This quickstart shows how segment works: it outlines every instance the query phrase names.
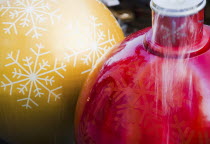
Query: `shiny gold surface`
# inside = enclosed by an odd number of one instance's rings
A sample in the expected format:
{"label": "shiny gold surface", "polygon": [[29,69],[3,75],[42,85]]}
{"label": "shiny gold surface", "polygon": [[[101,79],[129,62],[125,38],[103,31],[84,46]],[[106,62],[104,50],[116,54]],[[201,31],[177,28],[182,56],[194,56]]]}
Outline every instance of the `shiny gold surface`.
{"label": "shiny gold surface", "polygon": [[0,98],[0,137],[11,143],[24,144],[48,144],[56,143],[60,144],[72,142],[72,126],[76,100],[82,85],[88,74],[94,67],[96,63],[106,52],[123,39],[123,34],[115,19],[103,4],[96,0],[9,0],[0,4]]}

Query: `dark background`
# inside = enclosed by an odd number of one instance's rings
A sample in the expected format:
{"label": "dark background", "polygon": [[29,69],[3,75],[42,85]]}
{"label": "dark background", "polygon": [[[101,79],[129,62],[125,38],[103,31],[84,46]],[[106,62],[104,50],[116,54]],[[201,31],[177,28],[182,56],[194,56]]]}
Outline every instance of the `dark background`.
{"label": "dark background", "polygon": [[[149,5],[150,1],[151,0],[120,0],[120,5],[118,6],[113,7],[109,7],[110,9],[113,13],[120,23],[122,27],[124,32],[125,32],[126,36],[130,34],[146,27],[151,26],[151,10]],[[209,0],[207,0],[207,5],[205,9],[205,24],[210,25],[210,4]]]}

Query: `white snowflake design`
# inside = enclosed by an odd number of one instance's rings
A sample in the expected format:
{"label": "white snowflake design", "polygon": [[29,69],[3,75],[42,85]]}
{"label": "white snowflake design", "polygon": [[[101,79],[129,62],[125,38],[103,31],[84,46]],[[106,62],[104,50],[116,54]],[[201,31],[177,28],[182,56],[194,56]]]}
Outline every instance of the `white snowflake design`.
{"label": "white snowflake design", "polygon": [[[166,34],[163,36],[163,39],[168,40],[171,36],[172,38],[172,42],[176,42],[176,39],[179,39],[186,38],[187,35],[185,35],[187,34],[182,32],[181,34],[180,31],[181,31],[186,27],[186,23],[183,24],[179,27],[177,27],[177,23],[174,21],[172,21],[172,30],[167,27],[166,27],[163,25],[161,25],[160,29],[162,30],[160,31],[165,31]],[[176,35],[176,37],[172,36],[175,35]]]}
{"label": "white snowflake design", "polygon": [[60,19],[61,15],[57,15],[58,10],[52,11],[48,3],[45,2],[45,0],[15,0],[15,2],[10,3],[10,0],[8,0],[6,4],[2,4],[0,8],[0,15],[1,17],[9,13],[9,16],[11,20],[12,21],[6,22],[1,23],[9,26],[3,29],[6,34],[11,34],[13,29],[15,34],[18,34],[18,26],[24,27],[28,27],[29,30],[24,34],[27,36],[31,35],[33,39],[34,38],[38,38],[37,39],[42,36],[42,31],[46,31],[48,30],[41,25],[47,20],[51,20],[51,24],[54,24],[55,19]]}
{"label": "white snowflake design", "polygon": [[[65,53],[65,58],[69,63],[72,59],[73,61],[74,68],[77,64],[79,55],[82,55],[82,57],[80,60],[85,64],[90,66],[90,69],[83,71],[82,74],[84,74],[90,72],[95,66],[98,60],[110,50],[116,43],[116,41],[113,35],[110,34],[110,30],[107,31],[107,35],[106,35],[104,31],[100,30],[100,28],[103,24],[97,22],[98,18],[93,16],[91,16],[89,17],[90,23],[90,28],[89,32],[90,36],[86,38],[91,45],[89,45],[89,47],[85,49],[75,49],[77,50],[69,49],[68,48],[69,52],[67,53]],[[106,36],[107,37],[109,38],[107,40]],[[81,44],[81,41],[80,42]]]}
{"label": "white snowflake design", "polygon": [[[48,95],[48,99],[48,104],[53,96],[55,100],[60,99],[61,93],[59,93],[59,90],[62,89],[62,86],[53,86],[55,81],[55,79],[54,81],[55,76],[60,76],[61,78],[65,78],[64,77],[61,73],[61,71],[66,71],[66,65],[62,63],[58,66],[58,60],[56,59],[54,63],[54,67],[50,69],[50,65],[49,62],[43,59],[40,58],[47,55],[51,52],[41,52],[44,48],[42,44],[36,44],[37,50],[37,51],[32,48],[30,49],[31,51],[35,56],[34,58],[31,57],[27,57],[22,59],[24,63],[22,66],[19,59],[20,55],[20,51],[19,50],[14,58],[13,53],[13,52],[9,53],[7,58],[5,59],[10,59],[12,62],[4,66],[6,67],[14,65],[16,65],[16,67],[13,72],[12,71],[14,81],[9,79],[6,75],[2,76],[9,82],[5,83],[4,81],[1,82],[1,86],[5,91],[9,86],[10,95],[12,95],[15,86],[19,93],[27,97],[25,98],[16,100],[19,102],[23,101],[27,102],[22,106],[26,108],[26,109],[31,108],[32,108],[31,103],[36,106],[40,106],[33,100],[33,98],[40,97],[47,95]],[[50,88],[50,87],[55,87],[51,89]]]}

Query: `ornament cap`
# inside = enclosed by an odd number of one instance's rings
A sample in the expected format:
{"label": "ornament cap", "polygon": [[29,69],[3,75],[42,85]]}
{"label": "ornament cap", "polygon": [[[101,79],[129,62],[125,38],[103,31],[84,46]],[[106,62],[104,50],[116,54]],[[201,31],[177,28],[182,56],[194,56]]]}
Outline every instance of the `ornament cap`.
{"label": "ornament cap", "polygon": [[206,0],[151,0],[151,1],[150,5],[152,9],[158,13],[163,14],[161,15],[174,16],[183,16],[192,15],[198,12],[204,8],[206,4]]}

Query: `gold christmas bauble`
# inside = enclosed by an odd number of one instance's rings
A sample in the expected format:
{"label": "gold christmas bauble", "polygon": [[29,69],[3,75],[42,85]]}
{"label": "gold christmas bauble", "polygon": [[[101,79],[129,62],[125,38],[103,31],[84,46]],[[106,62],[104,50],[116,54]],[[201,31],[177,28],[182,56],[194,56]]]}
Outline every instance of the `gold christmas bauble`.
{"label": "gold christmas bauble", "polygon": [[82,86],[88,74],[95,66],[98,60],[116,44],[124,38],[123,34],[115,19],[109,11],[102,3],[97,0],[1,0],[0,5],[0,138],[10,143],[15,144],[69,144],[73,143],[73,119],[76,101]]}

